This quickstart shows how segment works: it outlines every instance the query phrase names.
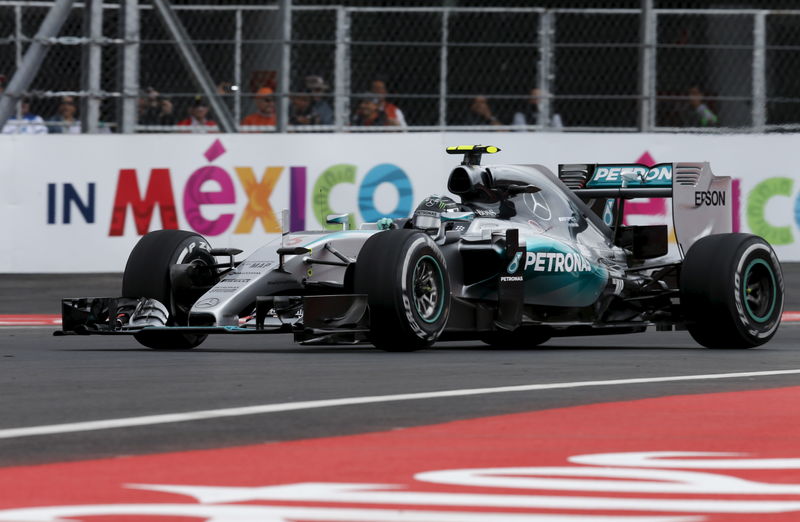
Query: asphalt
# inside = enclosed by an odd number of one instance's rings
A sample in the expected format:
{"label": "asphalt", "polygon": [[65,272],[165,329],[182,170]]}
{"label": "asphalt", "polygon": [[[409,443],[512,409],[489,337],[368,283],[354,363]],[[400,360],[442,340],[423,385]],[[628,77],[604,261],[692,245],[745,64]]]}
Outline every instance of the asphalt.
{"label": "asphalt", "polygon": [[[0,328],[0,431],[15,428],[288,402],[473,388],[705,374],[800,369],[800,325],[786,323],[769,344],[753,350],[710,350],[699,347],[685,332],[651,332],[626,336],[557,339],[529,351],[495,350],[478,343],[446,343],[415,353],[384,353],[368,346],[306,347],[295,345],[288,335],[212,337],[196,350],[160,352],[142,348],[131,338],[87,337],[53,337],[51,327]],[[0,466],[64,461],[344,435],[510,413],[661,396],[796,386],[800,381],[799,375],[782,375],[530,391],[332,407],[134,427],[0,439]],[[115,295],[120,276],[97,276],[0,276],[0,313],[58,313],[58,298],[70,295]],[[798,309],[799,265],[786,266],[787,309]]]}

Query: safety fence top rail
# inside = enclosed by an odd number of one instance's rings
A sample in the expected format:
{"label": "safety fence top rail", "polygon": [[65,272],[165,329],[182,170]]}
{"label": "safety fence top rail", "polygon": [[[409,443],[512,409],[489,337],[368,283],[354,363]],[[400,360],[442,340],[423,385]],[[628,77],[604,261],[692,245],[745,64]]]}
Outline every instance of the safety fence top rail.
{"label": "safety fence top rail", "polygon": [[[429,6],[363,5],[371,2],[312,5],[296,0],[245,3],[237,0],[209,3],[162,0],[114,1],[0,0],[0,35],[0,88],[7,88],[5,100],[30,97],[34,110],[48,120],[58,119],[66,98],[75,98],[78,118],[89,120],[88,104],[108,124],[129,132],[196,121],[195,112],[204,112],[214,124],[240,128],[245,121],[268,122],[281,132],[320,122],[342,132],[371,124],[369,105],[375,102],[386,121],[407,131],[445,129],[641,131],[783,132],[800,126],[800,85],[784,72],[800,68],[800,27],[794,23],[800,9],[765,9],[755,0],[733,7],[625,8],[541,6],[502,7],[488,0],[483,6],[433,5]],[[25,89],[13,82],[29,46],[47,46],[47,57]],[[42,38],[37,30],[48,11],[57,5],[71,4],[65,30]],[[94,15],[96,31],[90,35],[89,20]],[[95,75],[95,84],[87,85],[88,71]],[[164,8],[171,12],[171,22],[165,22]]]}
{"label": "safety fence top rail", "polygon": [[[291,5],[292,10],[303,11],[326,11],[342,9],[355,12],[401,12],[432,13],[450,12],[477,13],[542,13],[546,12],[566,14],[640,14],[641,8],[620,8],[588,7],[584,8],[544,7],[486,7],[440,6],[423,7],[417,6],[359,6],[337,5]],[[792,15],[800,15],[800,9],[750,8],[732,6],[728,8],[653,8],[652,11],[657,14],[686,15],[753,15],[757,14]],[[181,4],[171,6],[175,11],[232,11],[241,10],[250,11],[277,10],[281,8],[277,3],[269,5],[238,4],[234,2],[227,2],[221,5],[201,4]],[[56,0],[0,0],[0,7],[52,7]],[[117,9],[122,8],[123,2],[103,2],[103,9]],[[137,6],[140,10],[153,10],[153,5],[142,3]],[[85,8],[85,2],[75,1],[72,8]]]}

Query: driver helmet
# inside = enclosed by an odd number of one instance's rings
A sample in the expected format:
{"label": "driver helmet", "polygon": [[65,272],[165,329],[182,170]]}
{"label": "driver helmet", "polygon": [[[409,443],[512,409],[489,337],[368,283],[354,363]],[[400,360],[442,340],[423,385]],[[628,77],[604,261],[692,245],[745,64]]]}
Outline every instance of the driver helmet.
{"label": "driver helmet", "polygon": [[415,228],[424,229],[438,228],[441,222],[441,214],[445,212],[456,212],[460,210],[460,206],[451,197],[440,195],[431,195],[426,198],[418,205],[413,214],[412,220]]}

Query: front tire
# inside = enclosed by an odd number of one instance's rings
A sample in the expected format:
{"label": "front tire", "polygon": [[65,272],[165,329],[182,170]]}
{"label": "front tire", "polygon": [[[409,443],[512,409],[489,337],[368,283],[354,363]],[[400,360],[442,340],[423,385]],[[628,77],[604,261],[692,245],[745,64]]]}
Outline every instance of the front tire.
{"label": "front tire", "polygon": [[[165,305],[170,312],[168,326],[186,325],[188,321],[188,311],[192,303],[182,303],[175,299],[170,278],[170,267],[175,264],[196,262],[212,265],[216,262],[210,252],[211,248],[206,239],[196,233],[179,230],[162,230],[149,233],[142,237],[132,250],[127,262],[123,278],[122,289],[122,297],[138,298],[145,297],[155,299]],[[133,336],[141,344],[149,348],[159,350],[182,350],[194,348],[203,342],[207,336],[194,334],[184,334],[172,331],[164,332],[142,331]]]}
{"label": "front tire", "polygon": [[355,293],[367,294],[370,314],[370,340],[376,347],[388,351],[415,351],[432,345],[442,332],[448,320],[450,307],[450,283],[444,258],[438,247],[428,235],[415,230],[390,230],[376,234],[368,239],[358,254],[354,278]]}
{"label": "front tire", "polygon": [[764,344],[772,338],[779,326],[783,309],[784,289],[781,268],[773,249],[763,238],[748,234],[719,234],[701,238],[688,251],[682,266],[680,280],[681,304],[687,323],[687,330],[697,342],[709,348],[750,348]]}

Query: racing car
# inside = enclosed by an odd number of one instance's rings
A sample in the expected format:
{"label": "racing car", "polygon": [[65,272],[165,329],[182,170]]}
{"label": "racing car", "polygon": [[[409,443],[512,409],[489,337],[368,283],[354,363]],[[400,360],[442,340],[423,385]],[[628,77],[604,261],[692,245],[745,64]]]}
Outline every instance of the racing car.
{"label": "racing car", "polygon": [[[713,175],[709,163],[613,164],[562,164],[555,173],[541,165],[481,165],[482,156],[499,152],[496,146],[469,145],[446,148],[449,154],[464,155],[447,180],[448,195],[432,195],[423,199],[410,217],[368,223],[349,231],[347,214],[328,216],[327,222],[338,230],[288,232],[239,261],[240,249],[213,248],[205,238],[191,231],[161,230],[144,235],[129,254],[119,297],[62,299],[62,330],[55,334],[131,335],[142,345],[156,349],[193,349],[212,334],[292,333],[300,343],[369,343],[388,351],[414,351],[444,340],[479,340],[498,348],[528,348],[554,337],[634,333],[654,327],[658,330],[687,330],[698,343],[708,348],[749,348],[764,344],[774,335],[781,321],[784,291],[781,267],[771,246],[759,236],[732,232],[731,178]],[[670,250],[668,225],[625,225],[625,201],[634,198],[667,198],[671,201],[675,243]]]}

